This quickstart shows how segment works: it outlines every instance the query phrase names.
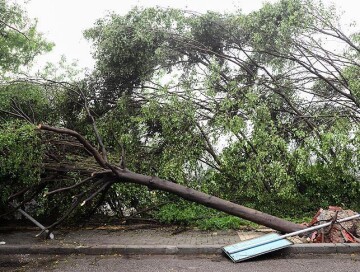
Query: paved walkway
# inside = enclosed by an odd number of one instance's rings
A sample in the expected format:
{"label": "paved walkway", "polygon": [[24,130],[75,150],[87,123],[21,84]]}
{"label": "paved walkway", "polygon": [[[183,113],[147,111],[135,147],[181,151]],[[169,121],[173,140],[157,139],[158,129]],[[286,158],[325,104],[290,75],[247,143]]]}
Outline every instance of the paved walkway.
{"label": "paved walkway", "polygon": [[[273,231],[266,229],[255,231],[204,231],[188,230],[177,233],[176,228],[159,228],[130,230],[121,226],[117,227],[109,227],[93,229],[69,230],[62,229],[54,232],[55,236],[55,240],[45,240],[43,237],[35,237],[39,230],[13,231],[0,231],[0,255],[9,254],[86,254],[95,255],[118,254],[216,254],[221,253],[222,247],[260,236]],[[296,237],[292,239],[295,245],[282,250],[282,254],[305,253],[321,253],[325,254],[336,253],[351,253],[360,252],[360,244],[313,244],[303,243],[300,239]]]}
{"label": "paved walkway", "polygon": [[226,231],[205,231],[187,230],[176,233],[178,230],[172,227],[148,229],[129,230],[110,228],[94,229],[68,230],[58,230],[54,232],[55,236],[55,240],[46,240],[34,236],[40,231],[31,230],[23,231],[14,231],[0,232],[0,241],[4,241],[8,245],[19,245],[23,244],[44,245],[92,246],[95,245],[190,245],[197,246],[214,245],[223,246],[232,244],[263,235],[266,231],[236,231],[232,230]]}

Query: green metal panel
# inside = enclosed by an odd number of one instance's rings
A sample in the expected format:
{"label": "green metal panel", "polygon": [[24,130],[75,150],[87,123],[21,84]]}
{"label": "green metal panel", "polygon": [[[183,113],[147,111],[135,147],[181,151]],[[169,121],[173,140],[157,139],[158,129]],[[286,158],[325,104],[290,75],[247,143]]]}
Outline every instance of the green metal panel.
{"label": "green metal panel", "polygon": [[256,238],[244,241],[236,244],[223,247],[223,250],[229,257],[233,262],[240,262],[260,255],[287,247],[293,244],[293,243],[285,238],[273,241],[277,238],[282,236],[276,233],[273,233]]}

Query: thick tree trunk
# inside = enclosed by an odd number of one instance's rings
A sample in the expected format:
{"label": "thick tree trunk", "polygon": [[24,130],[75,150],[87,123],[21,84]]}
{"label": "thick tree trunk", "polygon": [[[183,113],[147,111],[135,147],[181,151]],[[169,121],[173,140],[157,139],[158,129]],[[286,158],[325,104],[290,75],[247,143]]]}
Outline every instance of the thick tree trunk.
{"label": "thick tree trunk", "polygon": [[78,139],[79,142],[92,154],[99,165],[107,170],[103,172],[103,174],[112,175],[109,179],[114,179],[114,174],[118,178],[118,182],[128,182],[146,186],[152,189],[155,189],[171,193],[179,196],[187,200],[233,215],[237,216],[242,218],[268,227],[285,233],[293,232],[304,228],[305,227],[282,219],[259,211],[236,204],[204,193],[172,182],[155,177],[148,176],[132,172],[126,169],[119,168],[108,163],[94,147],[82,136],[75,131],[63,128],[58,128],[45,125],[39,125],[38,128],[42,130],[47,130],[57,133],[70,135]]}
{"label": "thick tree trunk", "polygon": [[187,200],[198,203],[211,208],[251,221],[285,233],[293,232],[304,228],[305,227],[282,219],[259,211],[236,204],[204,193],[166,180],[161,179],[156,177],[152,177],[125,170],[115,168],[114,171],[117,176],[123,181],[124,181],[147,186],[152,189],[156,189],[177,195]]}

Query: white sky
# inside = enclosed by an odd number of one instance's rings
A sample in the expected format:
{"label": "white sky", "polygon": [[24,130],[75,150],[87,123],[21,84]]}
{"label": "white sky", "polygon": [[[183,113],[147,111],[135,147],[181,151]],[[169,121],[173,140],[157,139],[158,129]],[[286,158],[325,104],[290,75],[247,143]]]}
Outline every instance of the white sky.
{"label": "white sky", "polygon": [[[83,30],[90,28],[97,19],[105,16],[108,11],[113,11],[120,14],[126,14],[132,7],[137,6],[150,7],[150,6],[173,7],[202,12],[209,10],[218,11],[234,11],[240,9],[246,13],[258,9],[262,6],[263,0],[200,0],[105,0],[30,0],[24,7],[28,11],[29,17],[38,19],[38,31],[43,32],[48,41],[55,42],[55,47],[52,52],[42,57],[40,62],[49,61],[55,62],[59,60],[61,55],[65,55],[69,61],[76,59],[82,68],[93,68],[94,62],[90,53],[92,48],[83,37],[82,34]],[[344,18],[346,22],[353,21],[360,23],[360,0],[339,0],[334,2],[339,8],[345,12]],[[333,1],[325,0],[324,3],[333,3]],[[275,0],[271,0],[268,2],[275,2]]]}

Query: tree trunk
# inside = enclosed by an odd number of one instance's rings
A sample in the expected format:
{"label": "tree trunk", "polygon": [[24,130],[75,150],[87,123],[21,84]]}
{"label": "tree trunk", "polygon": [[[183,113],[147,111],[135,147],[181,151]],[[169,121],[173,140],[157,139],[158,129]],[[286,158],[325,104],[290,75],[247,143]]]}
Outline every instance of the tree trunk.
{"label": "tree trunk", "polygon": [[249,208],[204,193],[178,184],[165,180],[156,177],[152,177],[136,173],[126,170],[115,168],[114,173],[123,181],[147,186],[152,189],[156,189],[174,194],[179,196],[186,200],[201,204],[208,207],[248,220],[285,233],[293,232],[304,228],[304,226],[296,224],[274,216]]}

